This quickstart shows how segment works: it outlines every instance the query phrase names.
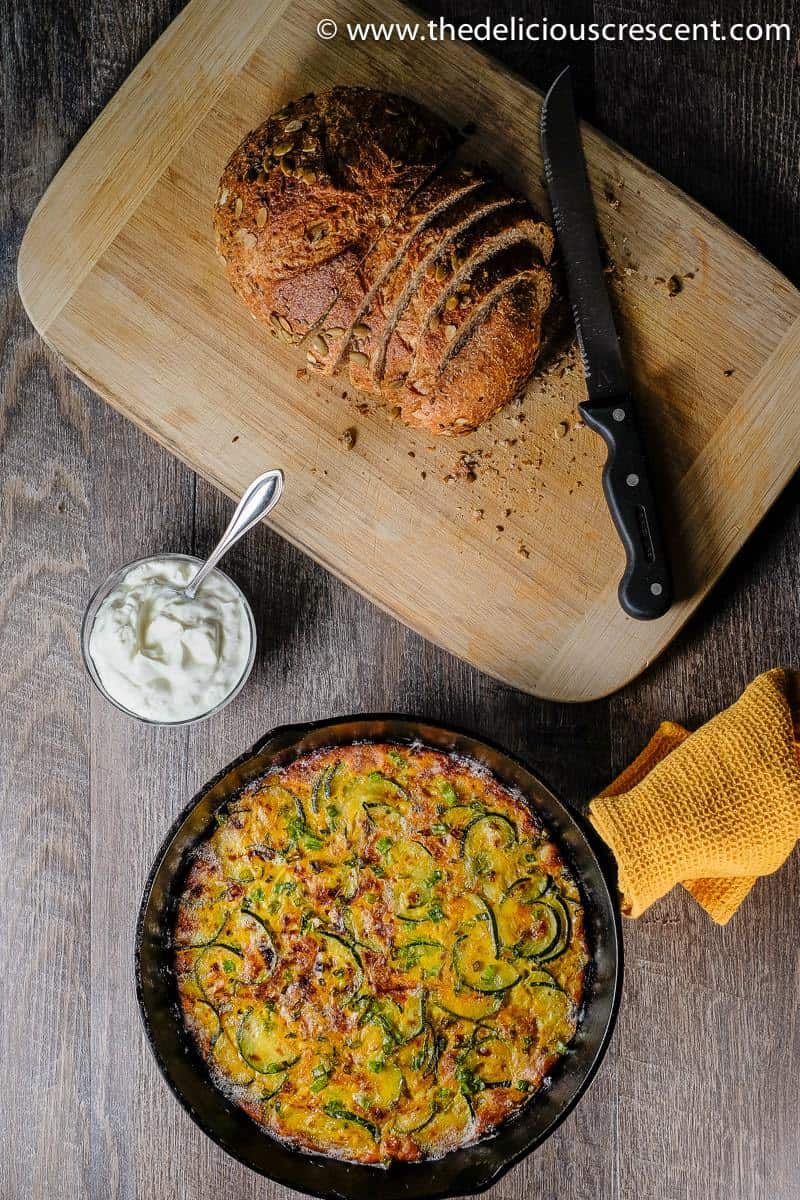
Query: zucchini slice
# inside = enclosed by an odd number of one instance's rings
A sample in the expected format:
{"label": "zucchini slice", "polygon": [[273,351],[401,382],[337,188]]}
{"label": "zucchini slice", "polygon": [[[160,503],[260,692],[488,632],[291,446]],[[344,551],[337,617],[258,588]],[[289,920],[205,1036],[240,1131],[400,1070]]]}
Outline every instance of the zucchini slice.
{"label": "zucchini slice", "polygon": [[431,1119],[418,1129],[413,1138],[420,1147],[430,1153],[443,1151],[467,1140],[474,1125],[474,1115],[468,1100],[460,1091],[443,1107],[439,1107]]}
{"label": "zucchini slice", "polygon": [[202,1037],[212,1048],[220,1034],[221,1028],[219,1016],[215,1008],[205,1000],[196,1000],[186,1011],[187,1021]]}
{"label": "zucchini slice", "polygon": [[240,1023],[237,1036],[238,1050],[243,1060],[253,1070],[265,1076],[284,1072],[299,1060],[297,1038],[292,1038],[285,1023],[279,1016],[263,1007],[257,1007],[246,1014]]}
{"label": "zucchini slice", "polygon": [[421,842],[408,839],[400,839],[392,844],[386,855],[386,865],[393,882],[393,906],[395,914],[402,920],[414,923],[420,923],[430,919],[430,909],[433,899],[433,889],[436,866],[433,856]]}
{"label": "zucchini slice", "polygon": [[203,947],[211,944],[218,938],[225,924],[227,913],[226,906],[220,898],[201,905],[193,905],[182,901],[180,915],[181,919],[176,930],[175,943],[176,947],[185,948]]}
{"label": "zucchini slice", "polygon": [[410,802],[407,790],[395,780],[379,771],[373,771],[366,775],[359,776],[352,780],[348,787],[348,793],[351,798],[356,799],[363,805],[384,804],[401,809]]}
{"label": "zucchini slice", "polygon": [[[303,1104],[294,1104],[289,1100],[281,1098],[279,1112],[277,1102],[274,1108],[273,1123],[282,1136],[296,1141],[302,1146],[310,1145],[315,1148],[323,1148],[330,1154],[329,1147],[334,1147],[349,1157],[355,1151],[361,1154],[369,1152],[375,1155],[374,1127],[367,1121],[363,1122],[369,1128],[363,1128],[359,1117],[355,1114],[349,1114],[356,1118],[355,1123],[349,1122],[340,1115],[339,1105],[334,1100],[332,1110],[328,1114],[324,1109],[310,1110]],[[341,1110],[350,1112],[341,1101]]]}
{"label": "zucchini slice", "polygon": [[397,1049],[396,1060],[407,1079],[413,1081],[415,1076],[422,1077],[426,1075],[433,1064],[436,1056],[436,1034],[431,1025],[426,1024],[420,1033],[408,1040]]}
{"label": "zucchini slice", "polygon": [[420,1132],[430,1124],[437,1112],[435,1101],[423,1097],[405,1108],[404,1112],[393,1121],[389,1128],[391,1132],[403,1136],[412,1136]]}
{"label": "zucchini slice", "polygon": [[476,892],[471,890],[466,890],[451,900],[449,907],[449,913],[452,917],[453,923],[453,930],[456,936],[467,933],[481,927],[481,922],[485,922],[487,916],[485,899]]}
{"label": "zucchini slice", "polygon": [[426,980],[440,977],[445,958],[445,948],[441,941],[420,937],[413,937],[399,945],[394,946],[391,957],[393,967],[404,974],[412,983],[423,984]]}
{"label": "zucchini slice", "polygon": [[562,927],[559,915],[552,905],[544,901],[537,901],[528,908],[528,928],[513,946],[514,955],[521,958],[538,958],[543,957],[557,946],[561,935]]}
{"label": "zucchini slice", "polygon": [[372,950],[376,953],[382,953],[384,948],[373,936],[373,929],[369,919],[369,908],[365,905],[355,905],[347,904],[342,910],[342,922],[350,943],[355,948],[360,947]]}
{"label": "zucchini slice", "polygon": [[522,905],[528,905],[541,898],[550,887],[552,882],[551,877],[542,872],[535,871],[523,876],[512,883],[505,893],[504,900],[512,898]]}
{"label": "zucchini slice", "polygon": [[456,977],[468,987],[479,993],[488,994],[503,993],[520,981],[522,976],[515,966],[511,963],[486,954],[487,947],[485,938],[475,935],[457,938],[453,951],[453,966]]}
{"label": "zucchini slice", "polygon": [[257,1074],[247,1089],[248,1094],[254,1101],[262,1103],[272,1099],[280,1093],[288,1078],[288,1072],[280,1072],[267,1075]]}
{"label": "zucchini slice", "polygon": [[341,1101],[333,1099],[326,1102],[322,1109],[326,1115],[337,1120],[356,1125],[369,1134],[376,1143],[380,1137],[380,1131],[376,1125],[346,1107]]}
{"label": "zucchini slice", "polygon": [[403,836],[405,825],[405,819],[403,814],[397,806],[382,802],[367,802],[364,807],[370,824],[378,834],[395,839]]}
{"label": "zucchini slice", "polygon": [[237,1045],[239,1027],[244,1017],[251,1010],[252,1002],[234,995],[233,997],[226,996],[219,1006],[218,1013],[222,1030],[233,1044]]}
{"label": "zucchini slice", "polygon": [[537,961],[544,963],[555,959],[565,952],[569,944],[571,933],[571,918],[567,907],[559,895],[553,894],[548,897],[548,902],[558,922],[558,933],[552,944],[543,951],[536,955]]}
{"label": "zucchini slice", "polygon": [[497,1030],[482,1030],[482,1036],[477,1038],[466,1060],[469,1068],[485,1087],[510,1087],[518,1074],[517,1065],[517,1057],[513,1044]]}
{"label": "zucchini slice", "polygon": [[425,1027],[426,994],[423,990],[408,994],[402,1006],[388,998],[381,1002],[382,1012],[389,1023],[396,1041],[403,1043],[419,1035]]}
{"label": "zucchini slice", "polygon": [[536,925],[532,913],[534,907],[545,893],[549,885],[549,878],[543,874],[535,873],[516,880],[506,891],[498,907],[498,928],[502,944],[510,949],[515,948],[517,954],[527,957],[520,949],[521,945],[530,938],[532,926]]}
{"label": "zucchini slice", "polygon": [[343,879],[340,893],[342,900],[349,902],[350,900],[354,899],[358,892],[360,883],[360,874],[359,867],[357,865],[347,868],[347,873]]}
{"label": "zucchini slice", "polygon": [[195,978],[205,998],[212,1004],[229,990],[231,981],[240,981],[244,963],[243,956],[238,948],[220,943],[216,943],[200,951],[195,964]]}
{"label": "zucchini slice", "polygon": [[238,1085],[246,1085],[254,1080],[254,1071],[244,1060],[236,1047],[225,1033],[221,1033],[215,1042],[213,1050],[213,1059],[214,1063],[227,1079]]}
{"label": "zucchini slice", "polygon": [[249,854],[253,841],[252,835],[246,824],[229,817],[219,828],[214,836],[214,846],[223,874],[226,878],[237,882],[246,883],[254,881],[263,871],[263,863]]}
{"label": "zucchini slice", "polygon": [[358,1023],[361,1030],[358,1041],[354,1043],[359,1051],[359,1057],[366,1062],[386,1059],[390,1056],[397,1043],[394,1029],[390,1021],[384,1014],[383,1003],[378,1001],[373,997],[364,995],[355,1001],[356,1005],[364,1009]]}
{"label": "zucchini slice", "polygon": [[195,972],[196,961],[198,956],[206,948],[194,948],[178,950],[175,957],[175,965],[180,999],[187,1004],[200,1000],[206,1001],[207,997],[199,985]]}
{"label": "zucchini slice", "polygon": [[331,786],[333,778],[340,764],[338,760],[322,769],[316,778],[312,788],[310,803],[311,812],[319,814],[321,810],[331,802]]}
{"label": "zucchini slice", "polygon": [[277,805],[277,816],[275,820],[275,827],[271,834],[282,854],[287,857],[297,853],[314,852],[322,849],[324,845],[322,837],[309,825],[302,801],[299,796],[285,788],[277,785],[270,788],[272,802]]}
{"label": "zucchini slice", "polygon": [[499,903],[508,885],[520,873],[516,864],[518,842],[516,825],[501,813],[490,812],[478,816],[466,827],[462,851],[473,886],[495,903]]}
{"label": "zucchini slice", "polygon": [[393,844],[388,850],[386,857],[387,865],[396,877],[402,879],[411,879],[423,885],[429,879],[435,869],[435,860],[423,843],[417,840],[407,839],[401,839]]}
{"label": "zucchini slice", "polygon": [[476,899],[479,903],[481,907],[481,914],[477,919],[484,922],[488,930],[491,941],[492,948],[495,956],[500,954],[501,946],[497,921],[492,905],[482,896],[476,895]]}
{"label": "zucchini slice", "polygon": [[241,908],[269,925],[271,914],[269,908],[269,904],[272,898],[270,885],[262,880],[258,880],[247,885],[241,901]]}
{"label": "zucchini slice", "polygon": [[358,1094],[369,1100],[371,1106],[387,1110],[397,1104],[403,1091],[404,1081],[403,1073],[398,1066],[392,1063],[386,1063],[378,1069],[370,1069],[366,1077],[361,1082]]}
{"label": "zucchini slice", "polygon": [[473,1021],[479,1021],[495,1015],[502,1005],[504,993],[479,993],[467,988],[457,990],[451,982],[440,987],[435,999],[435,1004],[450,1016]]}
{"label": "zucchini slice", "polygon": [[230,914],[221,932],[220,942],[238,950],[246,964],[246,971],[242,972],[250,983],[262,982],[272,974],[278,961],[278,951],[271,931],[266,921],[248,909],[243,907]]}
{"label": "zucchini slice", "polygon": [[536,1022],[537,1044],[543,1048],[552,1048],[559,1041],[565,1045],[570,1042],[575,1033],[577,1021],[574,1005],[570,996],[557,985],[553,986],[530,980],[520,986],[528,1000],[526,1006]]}
{"label": "zucchini slice", "polygon": [[317,859],[320,869],[315,874],[313,887],[317,895],[329,893],[334,901],[339,900],[347,902],[353,899],[358,890],[360,877],[359,865],[352,858],[347,862],[321,862]]}
{"label": "zucchini slice", "polygon": [[543,987],[558,991],[564,990],[550,972],[543,967],[537,966],[528,971],[524,978],[522,985],[526,988],[536,988]]}
{"label": "zucchini slice", "polygon": [[473,858],[478,854],[482,853],[492,856],[499,851],[509,850],[516,844],[518,837],[516,825],[506,816],[497,812],[487,812],[476,817],[466,826],[463,851],[466,857]]}
{"label": "zucchini slice", "polygon": [[463,804],[459,804],[448,807],[441,815],[441,822],[446,825],[451,831],[463,834],[466,827],[482,813],[482,806]]}
{"label": "zucchini slice", "polygon": [[537,872],[516,881],[507,891],[499,907],[499,927],[504,945],[510,948],[516,957],[546,961],[559,956],[566,950],[570,940],[571,922],[568,909],[558,892],[554,890],[549,877]]}
{"label": "zucchini slice", "polygon": [[364,973],[361,959],[356,950],[349,942],[338,934],[330,931],[319,931],[320,954],[318,960],[326,981],[325,991],[341,1000],[351,998],[358,994],[364,982]]}

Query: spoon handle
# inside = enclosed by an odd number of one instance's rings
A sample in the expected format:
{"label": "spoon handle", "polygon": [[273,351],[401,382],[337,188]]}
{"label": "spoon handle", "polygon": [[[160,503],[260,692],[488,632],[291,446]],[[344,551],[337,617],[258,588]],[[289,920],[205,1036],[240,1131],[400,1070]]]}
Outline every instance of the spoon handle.
{"label": "spoon handle", "polygon": [[274,468],[255,479],[245,491],[236,509],[230,522],[214,550],[184,590],[185,595],[190,599],[194,597],[201,583],[237,541],[274,508],[283,493],[284,483],[282,471]]}

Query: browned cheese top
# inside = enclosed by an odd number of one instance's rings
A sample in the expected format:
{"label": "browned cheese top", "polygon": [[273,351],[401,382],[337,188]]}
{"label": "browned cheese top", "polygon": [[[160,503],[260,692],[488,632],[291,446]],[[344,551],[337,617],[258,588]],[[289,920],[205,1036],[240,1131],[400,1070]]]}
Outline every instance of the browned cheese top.
{"label": "browned cheese top", "polygon": [[580,891],[557,849],[526,803],[475,763],[417,745],[355,744],[314,752],[262,776],[218,813],[218,827],[192,861],[180,901],[175,931],[178,989],[185,1020],[218,1085],[276,1137],[309,1150],[366,1163],[433,1158],[478,1139],[530,1101],[575,1034],[589,959]]}

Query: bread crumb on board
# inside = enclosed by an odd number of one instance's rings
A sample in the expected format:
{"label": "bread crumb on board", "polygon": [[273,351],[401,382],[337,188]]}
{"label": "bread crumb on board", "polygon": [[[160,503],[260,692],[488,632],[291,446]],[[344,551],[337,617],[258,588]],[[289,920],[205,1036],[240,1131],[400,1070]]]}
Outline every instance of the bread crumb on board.
{"label": "bread crumb on board", "polygon": [[617,211],[621,208],[621,201],[614,193],[610,186],[606,186],[604,190],[604,197],[608,206]]}
{"label": "bread crumb on board", "polygon": [[349,427],[342,431],[339,437],[339,441],[346,449],[350,450],[355,446],[357,439],[357,432],[355,428]]}
{"label": "bread crumb on board", "polygon": [[674,298],[683,292],[685,282],[695,279],[695,271],[688,271],[686,272],[675,272],[668,277],[662,276],[654,276],[654,282],[658,285],[665,286],[669,297]]}

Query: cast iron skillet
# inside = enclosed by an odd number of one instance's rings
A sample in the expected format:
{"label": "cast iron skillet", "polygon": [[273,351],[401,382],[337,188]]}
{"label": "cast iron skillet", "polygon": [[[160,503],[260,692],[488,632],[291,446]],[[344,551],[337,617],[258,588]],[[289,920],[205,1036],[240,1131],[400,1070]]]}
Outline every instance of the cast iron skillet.
{"label": "cast iron skillet", "polygon": [[[519,761],[492,744],[453,729],[405,716],[369,715],[279,728],[270,733],[203,787],[171,827],[145,885],[136,933],[135,964],[138,1000],[149,1044],[168,1084],[195,1122],[229,1154],[277,1183],[328,1200],[373,1200],[377,1189],[383,1200],[434,1200],[482,1192],[551,1134],[579,1100],[597,1069],[608,1044],[616,1017],[622,977],[621,929],[611,866],[592,832]],[[581,886],[594,965],[588,984],[583,1017],[570,1054],[557,1065],[550,1083],[521,1112],[479,1143],[450,1152],[441,1159],[415,1164],[393,1164],[386,1169],[346,1162],[289,1149],[270,1136],[215,1087],[182,1022],[178,1005],[171,946],[176,894],[181,887],[192,850],[214,827],[214,812],[234,794],[269,768],[321,747],[366,740],[420,741],[436,749],[459,752],[484,764],[504,783],[519,789],[555,837]]]}

